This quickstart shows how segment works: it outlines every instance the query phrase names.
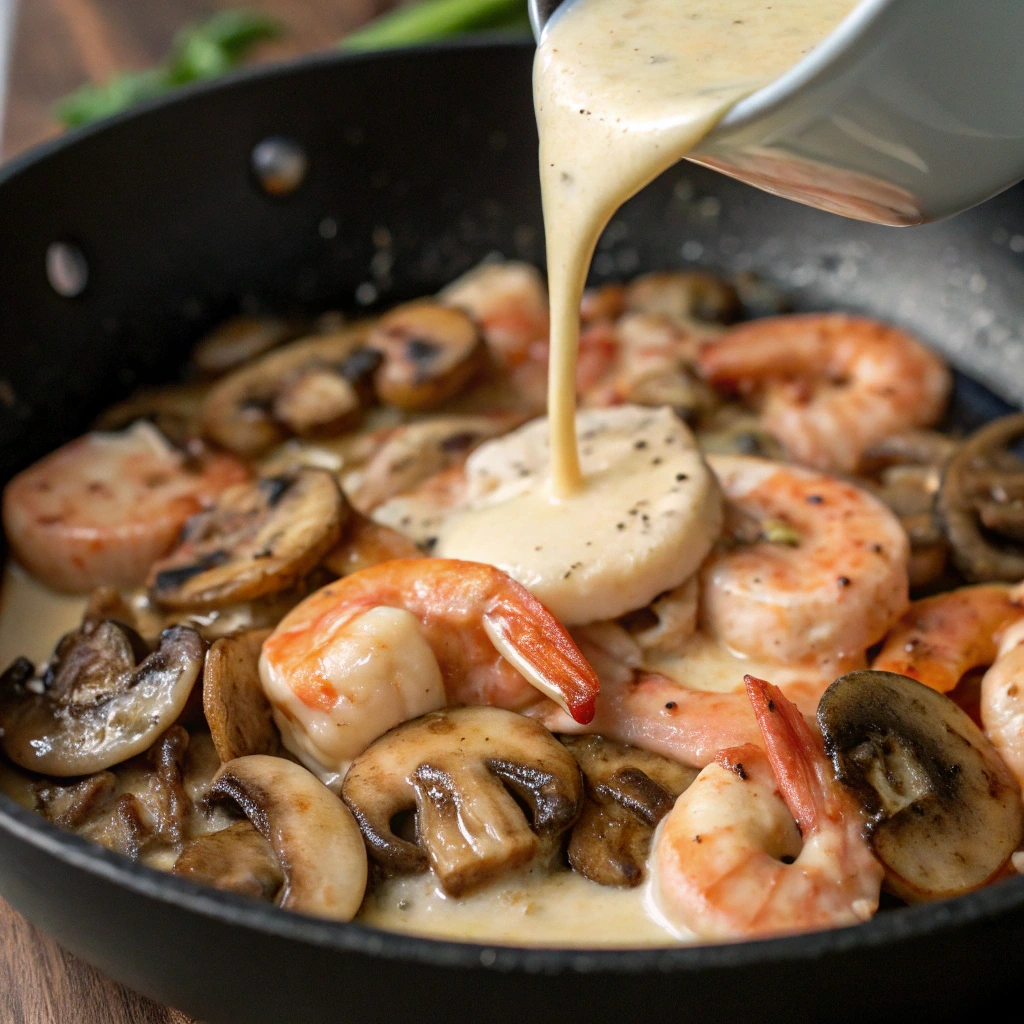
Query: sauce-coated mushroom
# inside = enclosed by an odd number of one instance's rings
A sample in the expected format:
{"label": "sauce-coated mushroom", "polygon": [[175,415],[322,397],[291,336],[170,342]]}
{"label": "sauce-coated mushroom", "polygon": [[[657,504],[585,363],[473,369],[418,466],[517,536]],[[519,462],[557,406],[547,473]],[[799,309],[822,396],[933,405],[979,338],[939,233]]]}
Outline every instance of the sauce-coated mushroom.
{"label": "sauce-coated mushroom", "polygon": [[[343,783],[342,794],[361,827],[371,856],[387,871],[397,873],[417,872],[432,867],[444,890],[452,896],[462,895],[531,860],[538,850],[538,835],[557,835],[569,828],[579,816],[584,794],[580,770],[573,756],[541,725],[522,716],[492,707],[447,708],[400,725],[376,741],[353,763]],[[416,843],[399,837],[391,828],[397,814],[416,811]],[[516,798],[529,809],[531,824]]]}
{"label": "sauce-coated mushroom", "polygon": [[264,755],[252,755],[230,761],[219,770],[211,791],[212,797],[233,800],[272,847],[285,877],[276,901],[281,907],[301,913],[344,921],[354,917],[363,899],[367,878],[367,858],[360,831],[344,803],[304,768],[290,761]]}
{"label": "sauce-coated mushroom", "polygon": [[977,888],[999,874],[1024,836],[1024,817],[1018,785],[994,748],[970,718],[946,696],[908,677],[889,672],[862,669],[842,676],[827,689],[816,712],[826,747],[840,780],[853,789],[870,816],[869,828],[873,851],[885,867],[888,887],[898,896],[911,901],[947,898]]}
{"label": "sauce-coated mushroom", "polygon": [[178,625],[163,631],[156,650],[151,653],[136,632],[115,621],[90,622],[61,640],[52,659],[39,677],[30,661],[19,659],[0,677],[0,743],[8,757],[19,766],[51,776],[85,775],[116,765],[147,749],[179,717],[202,670],[205,644],[194,629]]}
{"label": "sauce-coated mushroom", "polygon": [[185,526],[179,545],[169,556],[154,565],[148,582],[151,598],[162,607],[174,609],[206,609],[222,607],[280,592],[298,583],[338,541],[347,507],[333,476],[325,470],[303,469],[279,476],[268,477],[224,491],[212,509],[194,516]]}
{"label": "sauce-coated mushroom", "polygon": [[562,741],[576,758],[585,775],[587,796],[580,819],[573,828],[568,849],[569,860],[574,868],[590,880],[606,886],[635,887],[641,883],[655,827],[671,809],[675,800],[696,778],[698,771],[639,748],[623,745],[598,736],[562,737]]}

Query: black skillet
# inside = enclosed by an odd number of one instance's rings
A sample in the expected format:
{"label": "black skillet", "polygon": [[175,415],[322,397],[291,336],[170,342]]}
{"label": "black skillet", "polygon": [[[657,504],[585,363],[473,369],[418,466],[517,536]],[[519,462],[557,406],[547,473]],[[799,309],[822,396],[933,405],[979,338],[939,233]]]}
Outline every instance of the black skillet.
{"label": "black skillet", "polygon": [[[319,308],[391,301],[432,291],[492,251],[540,262],[542,250],[528,46],[466,45],[351,60],[330,56],[242,75],[72,135],[0,169],[0,480],[81,430],[98,410],[140,381],[167,378],[203,329],[238,307]],[[888,912],[861,927],[768,942],[630,952],[533,951],[413,939],[299,917],[150,871],[59,831],[0,795],[0,894],[72,951],[130,986],[215,1024],[442,1021],[757,1021],[946,1016],[998,991],[1016,978],[1024,936],[1024,877],[950,902]],[[729,270],[751,267],[783,283],[806,309],[838,306],[872,312],[914,329],[1010,401],[1024,398],[1022,343],[1016,332],[1024,273],[1024,193],[1017,189],[945,224],[899,231],[860,225],[793,205],[684,164],[665,175],[616,217],[594,264],[597,279],[693,263]],[[290,195],[268,196],[251,165],[255,145],[279,135],[298,145],[309,164],[303,181]],[[992,393],[961,377],[954,415],[969,425],[1007,410]]]}

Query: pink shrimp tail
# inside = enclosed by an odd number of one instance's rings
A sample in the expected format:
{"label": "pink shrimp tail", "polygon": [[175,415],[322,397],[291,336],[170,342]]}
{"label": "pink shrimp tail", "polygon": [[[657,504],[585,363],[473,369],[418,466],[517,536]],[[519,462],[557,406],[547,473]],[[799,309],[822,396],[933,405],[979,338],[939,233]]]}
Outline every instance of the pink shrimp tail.
{"label": "pink shrimp tail", "polygon": [[586,726],[593,720],[596,710],[596,699],[600,689],[600,683],[596,673],[564,628],[540,601],[533,597],[525,588],[515,585],[516,599],[500,598],[486,615],[487,621],[518,653],[524,662],[530,666],[535,674],[553,684],[563,705],[575,722]]}
{"label": "pink shrimp tail", "polygon": [[784,696],[779,688],[757,677],[746,675],[743,680],[761,731],[770,763],[782,796],[805,838],[816,829],[823,816],[828,814],[835,783],[831,775],[831,766],[825,757],[822,745],[796,706]]}

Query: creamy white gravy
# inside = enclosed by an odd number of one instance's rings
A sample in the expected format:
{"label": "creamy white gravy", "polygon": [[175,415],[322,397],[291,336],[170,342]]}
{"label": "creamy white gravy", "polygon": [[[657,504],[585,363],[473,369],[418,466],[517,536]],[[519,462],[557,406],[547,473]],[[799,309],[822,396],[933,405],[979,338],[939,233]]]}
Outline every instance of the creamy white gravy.
{"label": "creamy white gravy", "polygon": [[820,42],[856,4],[849,0],[574,0],[553,20],[537,53],[534,68],[534,93],[540,139],[540,165],[547,250],[551,312],[551,355],[548,390],[552,459],[552,490],[556,496],[567,496],[583,486],[575,434],[575,369],[579,330],[579,306],[589,266],[599,236],[617,207],[690,151],[736,101],[777,78]]}
{"label": "creamy white gravy", "polygon": [[397,877],[380,884],[363,905],[358,918],[364,923],[389,930],[440,938],[527,946],[630,948],[694,942],[694,936],[671,930],[652,905],[648,883],[636,889],[617,889],[597,884],[568,869],[551,871],[547,866],[521,871],[477,893],[452,900],[442,892],[431,874]]}

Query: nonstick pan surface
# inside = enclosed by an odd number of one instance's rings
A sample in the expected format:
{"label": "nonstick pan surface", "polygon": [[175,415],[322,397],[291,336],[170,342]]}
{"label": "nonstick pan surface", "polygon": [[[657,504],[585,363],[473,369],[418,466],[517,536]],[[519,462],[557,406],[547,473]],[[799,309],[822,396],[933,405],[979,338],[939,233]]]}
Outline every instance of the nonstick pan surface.
{"label": "nonstick pan surface", "polygon": [[[530,81],[531,48],[508,44],[454,46],[351,59],[329,56],[251,73],[147,107],[47,146],[0,171],[0,481],[82,429],[103,406],[142,382],[168,378],[202,330],[236,309],[361,308],[431,292],[490,253],[543,261]],[[1024,879],[1015,879],[950,902],[888,912],[857,928],[766,942],[666,950],[599,952],[518,950],[408,938],[308,919],[151,871],[70,836],[0,796],[0,894],[74,952],[130,986],[215,1024],[443,1021],[692,1020],[941,1019],[996,993],[1017,978],[1017,954],[1024,945]],[[659,179],[616,216],[596,256],[595,279],[627,277],[646,270],[695,264],[728,271],[751,268],[785,285],[803,309],[837,307],[877,314],[918,332],[973,378],[959,377],[953,417],[968,428],[1024,400],[1024,344],[1018,332],[1024,289],[1024,191],[1015,190],[945,224],[899,231],[857,224],[796,206],[684,164]],[[268,196],[251,167],[253,147],[277,136],[298,145],[308,166],[303,181],[291,195]]]}

